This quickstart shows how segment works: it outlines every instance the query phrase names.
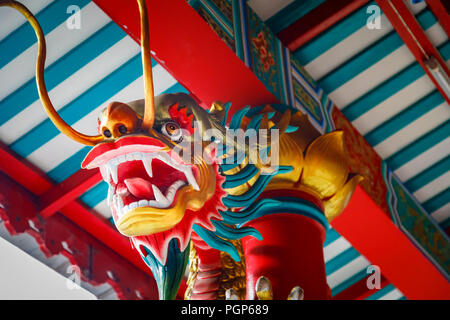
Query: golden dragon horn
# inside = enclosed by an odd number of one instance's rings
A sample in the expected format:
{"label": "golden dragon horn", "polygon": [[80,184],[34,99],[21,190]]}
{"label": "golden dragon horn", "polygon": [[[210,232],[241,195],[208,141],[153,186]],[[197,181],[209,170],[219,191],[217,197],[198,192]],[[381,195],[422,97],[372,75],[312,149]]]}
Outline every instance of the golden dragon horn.
{"label": "golden dragon horn", "polygon": [[75,130],[62,119],[57,112],[52,104],[47,91],[45,83],[44,74],[46,55],[46,44],[43,32],[38,22],[32,13],[23,5],[17,1],[7,0],[0,0],[0,7],[5,6],[13,8],[21,13],[26,18],[33,28],[36,34],[38,41],[38,53],[36,67],[36,78],[39,95],[45,110],[51,120],[60,131],[70,138],[80,143],[92,146],[102,141],[104,137],[100,135],[96,136],[91,136],[85,135]]}
{"label": "golden dragon horn", "polygon": [[140,13],[141,39],[141,49],[143,65],[144,82],[145,98],[145,109],[143,123],[143,127],[149,129],[153,128],[155,114],[154,97],[154,92],[152,71],[150,49],[150,45],[149,26],[147,9],[146,5],[145,0],[137,0],[138,2]]}

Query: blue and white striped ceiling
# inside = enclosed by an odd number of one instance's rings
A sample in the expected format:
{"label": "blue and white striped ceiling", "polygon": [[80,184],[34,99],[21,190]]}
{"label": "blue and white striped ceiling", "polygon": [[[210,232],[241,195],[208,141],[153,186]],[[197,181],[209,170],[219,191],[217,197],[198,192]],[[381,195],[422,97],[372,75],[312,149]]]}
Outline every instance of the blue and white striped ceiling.
{"label": "blue and white striped ceiling", "polygon": [[[450,199],[450,182],[448,169],[450,161],[450,115],[448,107],[396,34],[387,20],[382,18],[382,30],[366,30],[363,8],[300,48],[295,54],[341,109],[366,138],[436,220],[444,226],[449,225]],[[112,101],[129,101],[142,98],[143,90],[141,59],[138,45],[90,0],[77,0],[76,4],[81,8],[81,29],[69,29],[66,24],[68,7],[73,4],[73,0],[21,0],[36,16],[46,35],[48,50],[46,69],[46,81],[50,97],[63,118],[77,129],[87,134],[96,134],[96,122],[99,111]],[[9,8],[0,8],[0,139],[17,153],[37,166],[56,182],[61,182],[80,169],[80,163],[89,149],[70,140],[60,133],[47,118],[40,103],[34,79],[34,70],[37,48],[34,32],[21,15]],[[328,279],[333,296],[363,278],[370,263],[362,256],[342,237],[331,228],[324,249]],[[287,27],[295,15],[285,13],[295,9],[301,1],[283,0],[250,0],[249,5],[274,28]],[[450,43],[431,12],[422,5],[414,9],[418,13],[419,21],[445,58],[450,59]],[[101,182],[81,196],[82,201],[108,219],[112,217],[106,204],[107,185]],[[156,93],[186,91],[162,66],[152,62]],[[375,299],[398,299],[404,296],[394,287],[390,285],[368,298]]]}
{"label": "blue and white striped ceiling", "polygon": [[[381,15],[381,29],[370,29],[365,25],[370,15],[366,9],[377,2],[371,1],[344,19],[296,50],[294,54],[344,114],[371,145],[433,218],[445,230],[450,224],[450,108],[396,32],[386,17]],[[366,269],[370,263],[362,256],[342,237],[331,228],[324,247],[328,280],[334,295],[367,276]],[[283,0],[249,0],[248,3],[276,34],[325,1]],[[450,58],[450,43],[448,37],[424,2],[412,5],[408,0],[407,4],[433,44],[448,63]],[[368,298],[400,299],[404,297],[394,286],[390,285]]]}

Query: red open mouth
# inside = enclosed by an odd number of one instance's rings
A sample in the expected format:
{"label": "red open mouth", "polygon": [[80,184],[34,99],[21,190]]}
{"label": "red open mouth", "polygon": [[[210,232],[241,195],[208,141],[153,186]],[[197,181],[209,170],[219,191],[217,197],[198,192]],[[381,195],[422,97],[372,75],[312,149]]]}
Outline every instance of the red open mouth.
{"label": "red open mouth", "polygon": [[116,221],[128,212],[139,207],[168,208],[172,206],[178,190],[185,185],[191,185],[195,190],[199,190],[196,179],[197,171],[195,166],[186,164],[179,159],[175,155],[171,155],[160,141],[149,137],[124,137],[114,142],[104,143],[93,148],[82,163],[82,167],[91,168],[99,167],[104,180],[109,184],[108,205],[113,208],[113,216]]}

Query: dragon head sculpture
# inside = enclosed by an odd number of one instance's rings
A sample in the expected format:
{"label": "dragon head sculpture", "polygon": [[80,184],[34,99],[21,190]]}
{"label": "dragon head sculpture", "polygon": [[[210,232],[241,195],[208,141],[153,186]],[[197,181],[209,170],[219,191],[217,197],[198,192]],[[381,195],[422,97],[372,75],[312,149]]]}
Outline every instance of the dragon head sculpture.
{"label": "dragon head sculpture", "polygon": [[[49,117],[59,130],[73,140],[93,147],[82,163],[82,167],[88,169],[99,168],[105,181],[109,184],[108,201],[117,229],[130,238],[156,276],[161,300],[175,297],[188,260],[190,240],[196,241],[197,249],[212,248],[229,253],[235,261],[241,258],[231,240],[237,240],[249,235],[261,239],[259,232],[245,224],[261,216],[282,212],[304,215],[327,227],[327,221],[335,217],[344,209],[361,177],[348,172],[348,160],[344,148],[342,132],[336,131],[321,135],[309,122],[307,116],[291,107],[283,105],[272,105],[240,109],[228,120],[229,104],[214,103],[208,111],[199,106],[193,97],[183,93],[154,96],[149,42],[147,9],[144,0],[139,0],[145,99],[127,103],[111,102],[98,118],[98,136],[87,136],[73,129],[59,116],[51,102],[45,86],[44,73],[46,51],[44,34],[36,19],[26,7],[15,1],[0,0],[0,6],[10,6],[21,12],[33,26],[39,41],[36,77],[41,101]],[[264,135],[256,139],[256,133]]]}
{"label": "dragon head sculpture", "polygon": [[217,150],[215,141],[206,141],[198,132],[207,133],[214,129],[216,142],[223,138],[224,129],[211,114],[202,108],[186,93],[158,95],[155,100],[155,114],[153,127],[149,129],[142,127],[145,107],[145,102],[141,100],[126,104],[117,102],[113,102],[103,111],[99,120],[99,131],[105,138],[104,142],[95,146],[85,158],[82,167],[88,169],[99,168],[105,181],[109,184],[108,202],[116,225],[120,232],[132,238],[136,245],[145,241],[145,245],[159,261],[165,264],[169,242],[174,238],[178,239],[182,252],[189,244],[192,225],[197,224],[209,229],[214,229],[210,218],[221,219],[217,209],[224,209],[221,200],[225,193],[220,187],[224,179],[219,173],[216,155]]}

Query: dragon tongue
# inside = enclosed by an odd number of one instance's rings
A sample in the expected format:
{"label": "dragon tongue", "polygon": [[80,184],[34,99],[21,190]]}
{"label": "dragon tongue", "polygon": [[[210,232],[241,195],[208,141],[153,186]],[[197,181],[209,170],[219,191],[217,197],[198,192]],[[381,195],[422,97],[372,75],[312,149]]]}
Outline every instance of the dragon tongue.
{"label": "dragon tongue", "polygon": [[127,188],[132,195],[138,198],[145,199],[150,199],[154,198],[153,193],[152,184],[148,181],[144,179],[137,177],[133,177],[135,178],[129,178],[124,180],[125,185],[126,183]]}

